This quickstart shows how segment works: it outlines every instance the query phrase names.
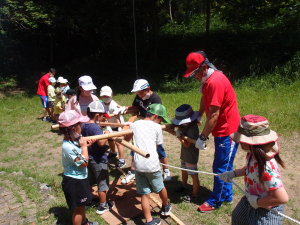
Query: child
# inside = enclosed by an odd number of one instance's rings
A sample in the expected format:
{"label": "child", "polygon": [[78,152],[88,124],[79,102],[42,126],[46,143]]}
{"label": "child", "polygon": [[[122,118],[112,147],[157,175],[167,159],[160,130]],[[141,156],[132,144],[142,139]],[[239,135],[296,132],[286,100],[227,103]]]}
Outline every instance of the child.
{"label": "child", "polygon": [[[70,98],[71,98],[75,95],[75,91],[73,89],[69,89],[65,92],[64,96],[65,94],[66,98],[67,104]],[[64,94],[64,91],[63,92]]]}
{"label": "child", "polygon": [[264,207],[268,207],[278,212],[283,213],[283,204],[287,203],[289,199],[288,195],[283,185],[279,168],[277,164],[281,165],[284,169],[284,164],[279,155],[278,134],[270,129],[268,120],[262,116],[250,115],[245,115],[240,121],[238,131],[231,135],[232,139],[237,142],[240,142],[243,150],[247,152],[246,161],[246,166],[240,169],[229,171],[219,174],[220,179],[226,182],[230,182],[235,177],[244,176],[246,196],[242,197],[241,201],[237,205],[232,214],[232,224],[282,224],[282,217],[264,208]]}
{"label": "child", "polygon": [[[98,205],[96,213],[98,214],[102,214],[114,207],[114,202],[106,202],[106,194],[109,187],[109,178],[107,160],[106,149],[104,146],[108,139],[102,139],[104,140],[99,140],[91,145],[88,149],[89,156],[88,173],[88,178],[91,191],[94,184],[97,183],[98,188],[98,192],[100,204]],[[85,136],[101,135],[103,133],[102,129],[97,123],[101,122],[104,116],[109,119],[110,118],[106,112],[103,104],[99,101],[95,101],[90,103],[87,109],[87,114],[89,118],[89,121],[81,125],[82,135]],[[109,131],[104,132],[109,134]],[[95,199],[94,202],[98,202]]]}
{"label": "child", "polygon": [[58,88],[63,89],[64,85],[64,80],[66,80],[62,77],[58,77],[57,82],[57,87],[60,87]]}
{"label": "child", "polygon": [[79,85],[78,88],[77,95],[69,99],[68,106],[67,104],[66,110],[75,110],[80,114],[84,116],[88,115],[87,114],[87,108],[90,103],[94,101],[99,101],[98,97],[92,94],[93,90],[98,88],[94,85],[91,77],[86,75],[85,76],[81,76],[78,80]]}
{"label": "child", "polygon": [[56,97],[54,111],[56,118],[54,122],[52,123],[57,123],[57,118],[58,120],[59,114],[61,114],[65,109],[66,105],[66,101],[65,97],[62,93],[62,90],[59,88],[57,88],[55,89]]}
{"label": "child", "polygon": [[49,106],[50,110],[50,114],[52,121],[56,121],[56,118],[54,113],[55,101],[56,96],[55,92],[55,88],[54,87],[56,83],[56,79],[54,77],[50,77],[49,80],[50,85],[47,87],[48,95]]}
{"label": "child", "polygon": [[83,117],[73,110],[61,113],[58,121],[60,130],[64,135],[62,146],[62,161],[64,169],[63,177],[62,186],[67,203],[70,210],[74,211],[72,218],[73,225],[98,225],[98,222],[91,222],[86,218],[85,211],[85,205],[91,202],[92,198],[91,192],[88,187],[88,181],[87,177],[88,173],[87,168],[88,162],[87,160],[88,156],[87,143],[86,139],[81,137],[79,140],[80,147],[74,144],[74,140],[75,140],[78,134],[77,133],[80,127],[79,122],[84,122],[88,121],[88,117]]}
{"label": "child", "polygon": [[[123,119],[122,115],[118,115],[120,108],[117,107],[118,104],[113,100],[112,101],[113,94],[112,90],[109,86],[105,86],[101,88],[100,93],[100,97],[103,101],[106,108],[107,113],[111,114],[116,112],[116,116],[112,117],[108,120],[108,122],[113,123],[124,123],[124,119]],[[126,165],[124,158],[124,149],[123,145],[122,145],[117,142],[116,141],[117,148],[118,146],[119,156],[119,160],[116,165],[117,167],[122,168]],[[117,156],[117,154],[115,150],[115,142],[109,139],[109,141],[108,141],[111,151],[108,156],[108,160]],[[122,129],[121,127],[117,127],[111,126],[113,132],[114,131],[121,131]]]}
{"label": "child", "polygon": [[[177,126],[179,126],[176,133],[177,137],[181,143],[181,153],[180,157],[181,161],[181,168],[197,171],[197,163],[199,159],[199,149],[195,147],[195,145],[183,139],[182,136],[186,136],[193,139],[197,139],[199,136],[199,131],[197,123],[198,122],[197,118],[199,117],[199,111],[193,111],[192,106],[184,104],[176,109],[175,114],[175,118],[173,118],[172,123]],[[182,199],[186,202],[190,202],[194,201],[198,199],[198,195],[200,183],[199,182],[198,173],[194,172],[186,171],[182,170],[182,185],[176,188],[175,187],[175,192],[180,192],[186,190],[187,183],[188,179],[188,175],[191,175],[193,182],[193,192],[189,195],[186,196]]]}
{"label": "child", "polygon": [[[129,106],[124,109],[120,109],[120,111],[126,110],[137,109],[139,110],[139,118],[141,119],[145,118],[148,109],[151,104],[155,103],[162,104],[162,102],[159,96],[154,92],[150,89],[150,85],[148,81],[144,79],[139,79],[134,82],[133,88],[131,92],[135,92],[136,96],[132,104],[132,106]],[[166,152],[161,144],[159,147],[158,145],[157,151],[159,156],[160,162],[164,164],[168,164]],[[129,183],[131,179],[134,179],[135,175],[133,160],[132,161],[131,166],[131,170],[129,171],[127,175],[122,181],[123,184]],[[171,181],[171,175],[170,171],[167,166],[163,165],[164,178],[164,182],[168,182]],[[126,140],[129,141],[132,137],[132,135],[126,135]]]}
{"label": "child", "polygon": [[160,218],[153,218],[151,215],[149,200],[151,189],[152,188],[155,193],[159,193],[160,197],[162,200],[162,208],[161,215],[166,216],[170,215],[171,205],[168,201],[168,197],[166,188],[164,186],[157,150],[157,146],[163,143],[162,129],[159,123],[163,120],[168,123],[170,123],[166,117],[166,111],[165,107],[160,104],[151,104],[146,115],[146,119],[137,121],[130,125],[130,127],[133,131],[133,135],[134,145],[143,150],[150,153],[150,157],[146,159],[142,156],[134,152],[134,166],[136,171],[135,175],[136,185],[136,189],[138,194],[142,194],[141,201],[142,208],[144,215],[146,219],[146,225],[155,224],[160,224]]}
{"label": "child", "polygon": [[64,95],[66,96],[66,101],[68,102],[69,99],[67,95],[66,94],[66,93],[70,88],[69,83],[67,79],[64,79],[63,81],[64,85],[63,94]]}

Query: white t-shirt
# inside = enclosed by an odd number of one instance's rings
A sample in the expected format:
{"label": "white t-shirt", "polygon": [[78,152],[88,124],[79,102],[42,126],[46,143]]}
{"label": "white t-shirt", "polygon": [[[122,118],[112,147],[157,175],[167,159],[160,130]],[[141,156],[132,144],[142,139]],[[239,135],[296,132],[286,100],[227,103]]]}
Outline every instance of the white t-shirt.
{"label": "white t-shirt", "polygon": [[94,101],[99,101],[98,97],[92,94],[90,96],[86,97],[79,96],[79,104],[75,102],[78,100],[76,95],[69,99],[69,101],[66,108],[66,111],[70,110],[74,110],[78,112],[80,114],[84,116],[87,116],[87,108],[90,103]]}
{"label": "white t-shirt", "polygon": [[133,130],[133,134],[134,145],[142,150],[147,151],[145,152],[150,153],[150,157],[146,158],[134,152],[134,166],[137,171],[144,172],[156,172],[160,170],[160,166],[159,161],[157,150],[157,146],[163,143],[162,129],[160,125],[152,121],[148,120],[140,120],[133,123],[129,128]]}
{"label": "white t-shirt", "polygon": [[[112,113],[116,110],[114,109],[118,109],[117,105],[119,105],[113,100],[111,100],[111,101],[108,105],[104,104],[106,108],[108,114],[114,114]],[[109,120],[108,118],[108,122],[113,123],[117,123],[116,117],[114,116],[113,118],[112,116]],[[124,120],[121,114],[120,117],[120,122],[123,123],[124,123]],[[116,126],[110,126],[113,128]]]}

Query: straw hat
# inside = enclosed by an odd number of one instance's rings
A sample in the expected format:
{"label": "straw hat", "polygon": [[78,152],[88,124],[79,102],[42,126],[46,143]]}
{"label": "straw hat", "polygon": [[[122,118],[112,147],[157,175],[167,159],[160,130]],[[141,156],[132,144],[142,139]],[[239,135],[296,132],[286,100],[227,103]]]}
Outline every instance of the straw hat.
{"label": "straw hat", "polygon": [[270,151],[266,152],[265,149],[266,154],[268,157],[272,157],[278,153],[279,151],[279,147],[278,140],[279,138],[276,132],[272,130],[270,130],[268,121],[265,117],[254,115],[247,115],[241,118],[239,126],[237,132],[234,133],[230,135],[231,137],[234,141],[240,143],[238,142],[245,143],[251,145],[260,145],[267,144],[273,142],[275,142],[275,144]]}

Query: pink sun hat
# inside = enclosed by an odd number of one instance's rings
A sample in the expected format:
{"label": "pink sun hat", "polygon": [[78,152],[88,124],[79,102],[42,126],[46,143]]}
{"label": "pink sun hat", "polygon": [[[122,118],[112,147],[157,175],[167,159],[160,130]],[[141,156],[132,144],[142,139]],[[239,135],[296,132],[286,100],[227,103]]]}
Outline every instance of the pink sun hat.
{"label": "pink sun hat", "polygon": [[241,118],[239,126],[237,132],[234,133],[230,135],[233,140],[238,143],[240,142],[243,143],[251,145],[260,145],[267,144],[273,142],[275,142],[275,144],[269,152],[265,152],[268,157],[272,157],[278,153],[279,152],[278,135],[275,131],[271,130],[270,129],[268,120],[264,117],[255,115],[247,115]]}
{"label": "pink sun hat", "polygon": [[75,110],[68,110],[70,111],[66,111],[62,113],[61,113],[58,119],[59,126],[62,127],[68,127],[73,125],[79,122],[87,122],[89,121],[89,117],[85,116],[82,116],[78,114]]}

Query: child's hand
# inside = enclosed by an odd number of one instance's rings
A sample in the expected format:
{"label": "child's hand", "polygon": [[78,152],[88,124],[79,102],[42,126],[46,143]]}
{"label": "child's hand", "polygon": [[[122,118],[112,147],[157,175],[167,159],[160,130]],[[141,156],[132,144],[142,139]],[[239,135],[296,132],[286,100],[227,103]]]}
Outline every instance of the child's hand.
{"label": "child's hand", "polygon": [[79,142],[80,146],[83,147],[87,147],[87,142],[86,138],[82,137],[80,137]]}
{"label": "child's hand", "polygon": [[96,139],[89,139],[91,140],[87,140],[87,147],[89,147],[94,143],[96,142]]}
{"label": "child's hand", "polygon": [[247,198],[251,206],[255,209],[257,209],[259,207],[257,203],[258,197],[259,196],[253,195],[249,195],[249,198],[247,195]]}
{"label": "child's hand", "polygon": [[178,128],[176,132],[176,135],[177,137],[182,136],[183,132],[184,131],[180,128]]}
{"label": "child's hand", "polygon": [[110,132],[108,133],[113,133],[113,131],[111,127],[109,126],[107,126],[106,129],[106,131]]}
{"label": "child's hand", "polygon": [[113,114],[115,115],[124,114],[125,110],[126,110],[126,106],[123,106],[119,108],[114,110]]}
{"label": "child's hand", "polygon": [[132,126],[130,125],[134,123],[131,122],[125,122],[124,124],[127,126]]}
{"label": "child's hand", "polygon": [[227,171],[218,175],[219,177],[219,178],[228,183],[232,181],[229,181],[235,177],[237,176],[235,175],[234,171]]}

